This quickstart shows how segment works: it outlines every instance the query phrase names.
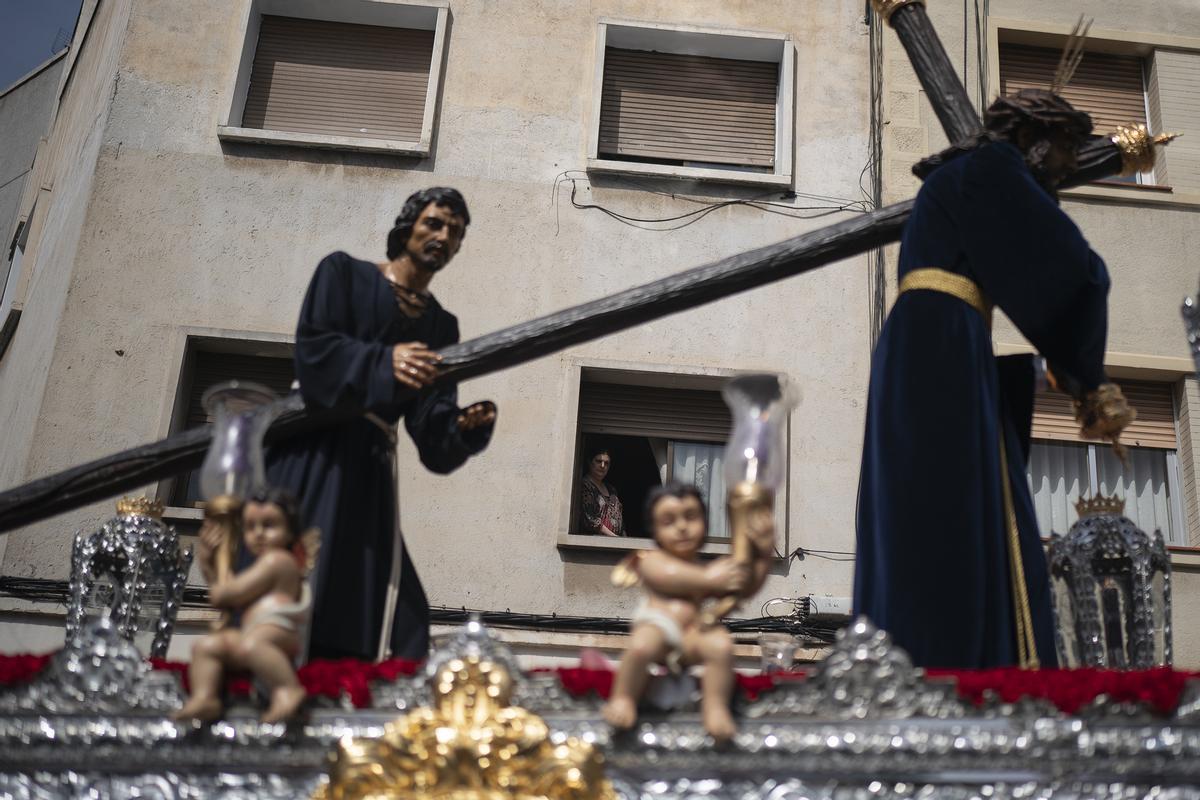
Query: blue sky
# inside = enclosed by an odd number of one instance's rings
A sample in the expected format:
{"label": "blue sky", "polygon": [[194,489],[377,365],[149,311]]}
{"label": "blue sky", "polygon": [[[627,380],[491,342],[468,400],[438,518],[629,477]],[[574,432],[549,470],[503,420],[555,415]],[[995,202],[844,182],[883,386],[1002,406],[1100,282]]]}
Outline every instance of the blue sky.
{"label": "blue sky", "polygon": [[49,58],[62,44],[70,42],[83,0],[0,0],[0,90],[2,90]]}

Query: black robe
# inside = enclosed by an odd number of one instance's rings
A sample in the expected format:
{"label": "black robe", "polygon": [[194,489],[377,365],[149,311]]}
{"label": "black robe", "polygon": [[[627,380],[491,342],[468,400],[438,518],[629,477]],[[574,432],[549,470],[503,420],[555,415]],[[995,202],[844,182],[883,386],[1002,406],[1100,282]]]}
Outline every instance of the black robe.
{"label": "black robe", "polygon": [[[1048,573],[1026,476],[1034,376],[1031,356],[993,357],[991,332],[981,314],[963,301],[940,291],[918,290],[900,294],[882,332],[873,357],[859,495],[854,603],[856,612],[868,615],[923,667],[977,668],[1014,665],[1018,660],[1003,498],[1000,442],[1003,437],[1037,653],[1043,667],[1055,665],[1054,628]],[[1008,143],[993,143],[943,165],[925,181],[903,235],[898,270],[901,278],[913,268],[936,267],[966,276],[976,283],[1049,361],[1090,391],[1105,380],[1103,366],[1109,280],[1104,263],[1090,250],[1079,229],[1035,181],[1018,150]]]}
{"label": "black robe", "polygon": [[[268,482],[295,492],[300,500],[305,524],[321,530],[321,551],[311,580],[315,597],[309,651],[315,657],[347,656],[372,660],[378,656],[395,545],[402,549],[398,599],[390,637],[392,657],[424,659],[428,648],[430,607],[396,525],[396,487],[391,462],[394,449],[382,428],[362,416],[346,424],[278,443],[267,451]],[[428,389],[413,399],[399,401],[402,390],[392,371],[392,349],[396,343],[421,341],[434,350],[459,341],[458,320],[432,298],[423,316],[413,320],[401,313],[392,287],[376,265],[337,251],[320,261],[306,293],[296,332],[295,369],[304,401],[311,408],[357,407],[393,425],[401,416],[426,468],[446,475],[487,446],[492,426],[462,434],[457,428],[457,394],[454,386]]]}

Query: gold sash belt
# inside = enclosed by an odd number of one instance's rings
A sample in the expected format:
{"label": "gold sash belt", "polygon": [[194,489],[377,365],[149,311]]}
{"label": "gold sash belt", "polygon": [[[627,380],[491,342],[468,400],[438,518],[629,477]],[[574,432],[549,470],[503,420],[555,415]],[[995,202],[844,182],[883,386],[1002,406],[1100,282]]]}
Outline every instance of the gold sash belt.
{"label": "gold sash belt", "polygon": [[985,296],[979,286],[965,276],[938,268],[920,268],[911,271],[904,275],[899,284],[900,294],[913,290],[927,290],[939,292],[953,296],[965,302],[982,315],[989,329],[991,328],[993,305]]}
{"label": "gold sash belt", "polygon": [[[1012,593],[1018,663],[1024,668],[1037,668],[1040,662],[1034,638],[1030,604],[1024,573],[1012,488],[1008,471],[1008,461],[1002,431],[1000,445],[1000,466],[1002,474],[1002,495],[1005,517],[1004,522],[1009,553],[1010,585]],[[991,330],[993,306],[976,283],[965,276],[937,268],[919,268],[909,272],[900,280],[899,291],[926,290],[940,292],[958,298],[979,312]]]}

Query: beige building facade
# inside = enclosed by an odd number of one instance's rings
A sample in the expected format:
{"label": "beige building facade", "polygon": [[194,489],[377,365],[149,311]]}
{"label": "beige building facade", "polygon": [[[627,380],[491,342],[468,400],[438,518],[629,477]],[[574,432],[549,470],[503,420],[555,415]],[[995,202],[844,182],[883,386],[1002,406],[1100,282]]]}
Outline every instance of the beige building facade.
{"label": "beige building facade", "polygon": [[[61,105],[18,212],[28,217],[18,328],[0,365],[0,486],[7,487],[179,431],[196,420],[195,391],[209,375],[285,359],[305,287],[319,258],[334,250],[382,260],[386,232],[409,192],[429,185],[454,185],[467,196],[473,219],[461,253],[432,286],[468,338],[829,224],[917,190],[908,166],[943,142],[891,31],[874,31],[861,3],[516,0],[502,4],[470,0],[205,0],[181,5],[145,0],[87,0],[64,69]],[[698,422],[723,380],[738,371],[779,371],[800,390],[788,429],[787,477],[778,515],[780,554],[760,597],[741,612],[753,618],[766,600],[816,597],[838,613],[851,593],[857,477],[872,339],[890,290],[872,254],[670,317],[459,386],[461,400],[493,399],[501,413],[490,449],[447,478],[426,473],[406,440],[400,446],[402,521],[408,546],[434,606],[628,618],[638,598],[609,585],[611,566],[649,539],[586,536],[575,500],[585,452],[596,443],[615,448],[613,474],[694,477],[713,466],[720,429]],[[1142,186],[1081,188],[1063,202],[1114,272],[1110,361],[1114,374],[1170,383],[1178,434],[1176,491],[1185,545],[1200,544],[1192,425],[1200,436],[1200,402],[1176,308],[1197,277],[1187,258],[1196,235],[1200,153],[1180,146],[1165,161],[1171,191]],[[1035,3],[993,3],[967,41],[971,94],[996,94],[999,44],[1014,30],[1053,40],[1083,11],[1096,16],[1095,30],[1153,63],[1160,120],[1200,137],[1200,119],[1179,79],[1200,55],[1200,13],[1181,0],[1117,12],[1100,3],[1072,3],[1050,14]],[[66,579],[72,534],[112,515],[106,501],[0,537],[0,570],[5,576]],[[5,651],[48,650],[61,642],[62,607],[6,598],[0,637]],[[613,107],[615,81],[671,83],[681,100],[645,107],[673,136],[651,141]],[[1176,641],[1180,664],[1200,664],[1200,643],[1185,626],[1200,601],[1195,555],[1176,550]],[[304,45],[315,32],[323,49],[308,62],[363,72],[321,94],[322,76],[265,68],[270,53]],[[620,638],[512,630],[504,633],[526,653],[565,657],[584,645],[614,647]],[[423,55],[401,76],[379,74],[364,51],[397,43]],[[346,128],[329,97],[389,99],[368,125]],[[173,507],[168,515],[184,530],[200,516],[180,481],[146,487]],[[933,2],[930,12],[952,56],[963,51],[961,9]],[[204,615],[185,611],[171,656],[182,658]],[[1000,326],[997,347],[1020,348],[1018,335]],[[653,413],[655,400],[687,408],[688,414]],[[720,134],[705,138],[689,127],[698,117]],[[640,513],[631,495],[625,513],[634,526]]]}

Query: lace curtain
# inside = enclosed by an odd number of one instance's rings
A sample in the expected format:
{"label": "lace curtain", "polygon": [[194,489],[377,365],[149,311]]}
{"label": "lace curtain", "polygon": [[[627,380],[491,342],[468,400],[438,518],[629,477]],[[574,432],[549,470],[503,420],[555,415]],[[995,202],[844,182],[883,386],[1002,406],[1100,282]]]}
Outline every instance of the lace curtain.
{"label": "lace curtain", "polygon": [[728,537],[726,507],[726,489],[723,471],[723,445],[713,444],[674,442],[671,474],[674,480],[695,485],[699,490],[708,508],[708,529],[710,537]]}
{"label": "lace curtain", "polygon": [[1169,472],[1173,464],[1170,451],[1148,448],[1129,448],[1129,465],[1124,467],[1109,447],[1078,444],[1034,442],[1030,454],[1028,473],[1038,524],[1043,536],[1053,532],[1064,534],[1077,519],[1074,503],[1081,495],[1116,494],[1126,499],[1125,514],[1141,529],[1152,535],[1156,529],[1161,530],[1168,544],[1186,544],[1175,514]]}

